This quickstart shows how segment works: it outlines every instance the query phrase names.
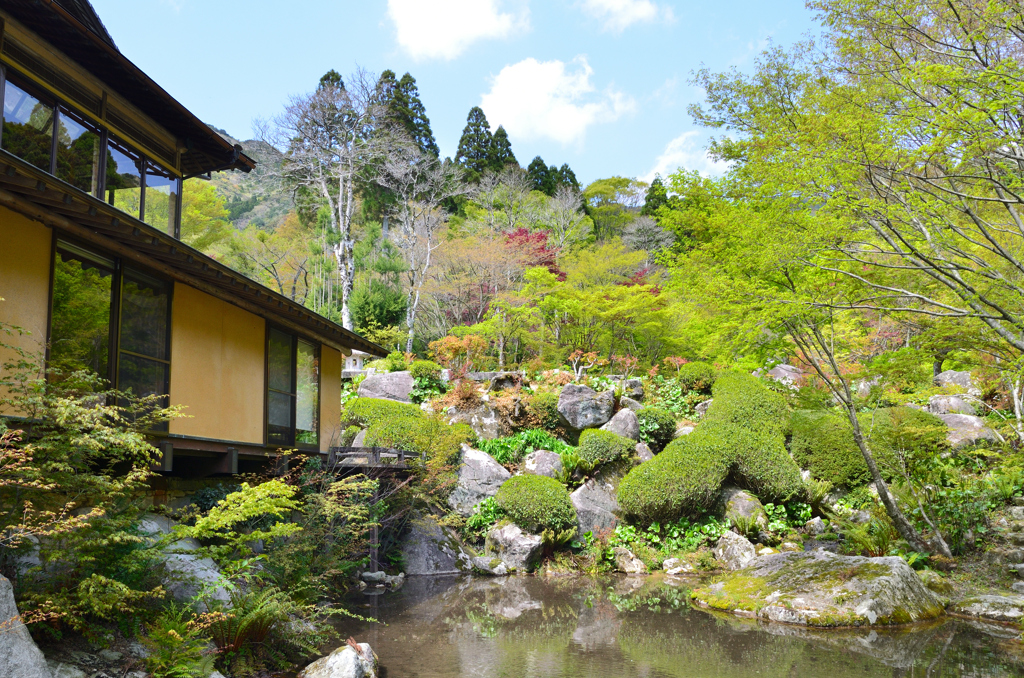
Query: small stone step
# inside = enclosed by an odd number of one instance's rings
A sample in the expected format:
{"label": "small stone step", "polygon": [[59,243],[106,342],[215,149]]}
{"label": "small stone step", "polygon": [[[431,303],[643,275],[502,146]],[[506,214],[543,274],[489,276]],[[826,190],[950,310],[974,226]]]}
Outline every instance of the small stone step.
{"label": "small stone step", "polygon": [[1024,549],[1015,549],[997,548],[986,552],[984,558],[987,563],[997,565],[1024,563]]}

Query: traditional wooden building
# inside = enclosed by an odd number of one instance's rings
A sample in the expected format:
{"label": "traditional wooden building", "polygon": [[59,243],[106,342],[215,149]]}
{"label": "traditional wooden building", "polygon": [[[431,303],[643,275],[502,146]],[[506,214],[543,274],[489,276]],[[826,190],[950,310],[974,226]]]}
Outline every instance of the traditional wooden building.
{"label": "traditional wooden building", "polygon": [[338,436],[341,374],[345,357],[354,351],[383,356],[383,349],[179,241],[183,181],[219,170],[252,171],[256,163],[209,128],[121,54],[87,0],[5,0],[0,5],[0,293],[0,321],[31,332],[13,339],[29,350],[44,352],[49,366],[63,370],[90,368],[121,390],[166,396],[169,403],[185,406],[187,417],[173,420],[165,430],[151,432],[163,454],[163,472],[193,475],[251,470],[284,448],[326,452]]}

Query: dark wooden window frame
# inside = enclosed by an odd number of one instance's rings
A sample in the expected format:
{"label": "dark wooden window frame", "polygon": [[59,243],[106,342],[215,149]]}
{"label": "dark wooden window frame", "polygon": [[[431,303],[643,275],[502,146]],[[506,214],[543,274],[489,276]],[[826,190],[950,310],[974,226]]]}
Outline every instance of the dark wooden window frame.
{"label": "dark wooden window frame", "polygon": [[[304,451],[319,451],[322,433],[321,410],[322,384],[322,369],[321,364],[322,346],[317,342],[286,328],[267,322],[265,331],[264,354],[264,444],[270,447],[285,448],[292,448]],[[286,444],[279,444],[270,440],[270,351],[270,339],[272,330],[276,331],[291,337],[291,361],[292,369],[291,392],[287,394],[291,399],[291,423],[290,442]],[[298,442],[296,432],[297,410],[297,387],[298,375],[297,352],[299,339],[314,347],[318,366],[317,375],[317,397],[316,402],[317,442],[313,444]],[[285,392],[274,390],[279,393]]]}

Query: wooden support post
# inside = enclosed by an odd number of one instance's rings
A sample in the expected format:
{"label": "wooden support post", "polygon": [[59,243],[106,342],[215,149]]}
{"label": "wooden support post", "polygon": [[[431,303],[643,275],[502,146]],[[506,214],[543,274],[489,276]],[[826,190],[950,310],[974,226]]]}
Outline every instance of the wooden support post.
{"label": "wooden support post", "polygon": [[156,470],[167,473],[173,472],[173,442],[166,440],[159,442],[157,446],[161,453],[161,458],[156,466]]}

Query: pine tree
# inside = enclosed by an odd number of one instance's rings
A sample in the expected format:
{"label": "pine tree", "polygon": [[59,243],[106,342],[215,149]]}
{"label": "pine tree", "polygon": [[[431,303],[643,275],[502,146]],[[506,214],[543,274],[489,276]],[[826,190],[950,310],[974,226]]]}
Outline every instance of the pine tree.
{"label": "pine tree", "polygon": [[548,167],[541,157],[537,156],[532,160],[527,169],[527,176],[532,183],[533,189],[544,193],[553,197],[556,187],[556,181],[549,166]]}
{"label": "pine tree", "polygon": [[659,207],[668,203],[668,198],[667,191],[659,175],[654,178],[646,193],[644,206],[641,210],[641,215],[654,217]]}
{"label": "pine tree", "polygon": [[469,181],[476,181],[486,171],[490,169],[491,157],[492,137],[486,117],[482,109],[478,107],[473,107],[468,114],[467,122],[460,139],[455,160],[466,168]]}
{"label": "pine tree", "polygon": [[439,154],[439,149],[431,129],[430,122],[426,114],[424,105],[420,99],[416,80],[407,72],[398,82],[394,100],[393,115],[419,147],[422,153],[437,158]]}
{"label": "pine tree", "polygon": [[344,91],[345,87],[342,76],[338,72],[332,69],[322,76],[319,82],[318,89],[322,89],[327,86],[334,86]]}
{"label": "pine tree", "polygon": [[492,138],[491,151],[491,169],[496,172],[500,172],[507,165],[519,165],[513,153],[507,133],[503,127],[499,125]]}
{"label": "pine tree", "polygon": [[580,185],[574,173],[568,165],[564,163],[558,171],[557,183],[560,185],[565,185],[573,188],[576,190],[580,190]]}

